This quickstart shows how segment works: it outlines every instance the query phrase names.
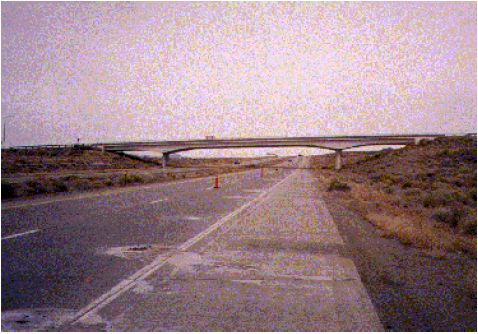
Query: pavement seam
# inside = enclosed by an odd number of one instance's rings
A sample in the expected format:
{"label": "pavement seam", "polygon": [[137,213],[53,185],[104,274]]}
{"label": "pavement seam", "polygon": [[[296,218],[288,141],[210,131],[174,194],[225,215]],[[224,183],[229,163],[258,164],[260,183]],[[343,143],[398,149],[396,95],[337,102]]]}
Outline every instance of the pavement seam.
{"label": "pavement seam", "polygon": [[253,200],[248,202],[239,208],[225,216],[205,230],[182,244],[177,249],[166,254],[159,255],[153,262],[139,270],[127,278],[121,281],[107,292],[89,304],[78,311],[73,317],[68,320],[65,324],[76,324],[83,318],[98,311],[110,303],[114,300],[134,287],[137,281],[145,279],[162,267],[167,264],[169,259],[178,251],[183,252],[194,245],[205,237],[213,232],[230,220],[250,207],[258,205],[263,202],[274,189],[282,184],[298,172],[295,171],[265,191]]}

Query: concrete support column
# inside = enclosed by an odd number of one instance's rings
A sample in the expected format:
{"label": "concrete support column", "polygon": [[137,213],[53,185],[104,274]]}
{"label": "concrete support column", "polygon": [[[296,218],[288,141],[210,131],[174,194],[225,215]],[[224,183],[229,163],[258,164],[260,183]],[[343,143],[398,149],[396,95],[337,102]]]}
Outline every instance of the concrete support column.
{"label": "concrete support column", "polygon": [[342,150],[335,150],[336,153],[335,158],[335,170],[337,171],[341,170],[342,166]]}
{"label": "concrete support column", "polygon": [[165,168],[167,167],[167,163],[169,160],[169,154],[167,153],[163,153],[162,162],[162,167]]}

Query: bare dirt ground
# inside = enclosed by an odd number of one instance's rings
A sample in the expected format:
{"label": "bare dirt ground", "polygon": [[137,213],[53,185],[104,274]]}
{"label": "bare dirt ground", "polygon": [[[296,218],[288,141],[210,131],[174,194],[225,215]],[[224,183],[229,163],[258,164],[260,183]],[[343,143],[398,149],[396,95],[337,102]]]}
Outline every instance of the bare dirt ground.
{"label": "bare dirt ground", "polygon": [[378,153],[345,153],[345,168],[338,174],[332,171],[334,156],[317,156],[313,160],[327,205],[346,243],[346,250],[353,259],[386,330],[395,331],[476,331],[477,308],[476,293],[476,138],[442,138],[434,141],[394,151],[386,151]]}

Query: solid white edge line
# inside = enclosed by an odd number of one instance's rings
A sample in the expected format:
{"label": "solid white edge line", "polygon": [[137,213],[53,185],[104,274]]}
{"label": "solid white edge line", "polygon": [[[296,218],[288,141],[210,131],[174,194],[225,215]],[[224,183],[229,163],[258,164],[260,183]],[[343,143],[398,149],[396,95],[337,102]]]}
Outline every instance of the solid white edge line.
{"label": "solid white edge line", "polygon": [[[89,304],[78,311],[73,317],[69,319],[68,323],[75,324],[81,321],[82,319],[90,314],[98,311],[110,303],[118,297],[128,291],[136,285],[137,281],[146,279],[149,276],[165,265],[174,253],[174,251],[167,254],[160,255],[150,264],[137,271],[137,272],[123,280],[107,292],[102,295]],[[295,171],[273,186],[265,191],[257,197],[229,214],[225,216],[205,230],[194,237],[188,240],[178,247],[177,250],[182,251],[186,251],[186,250],[223,225],[228,221],[242,212],[246,209],[254,204],[257,205],[263,202],[270,193],[277,187],[282,184],[296,173],[298,172]]]}
{"label": "solid white edge line", "polygon": [[16,234],[0,238],[2,239],[0,240],[5,240],[9,239],[14,238],[25,235],[36,233],[40,231],[40,229],[36,229],[34,230],[30,230],[22,233],[18,233]]}

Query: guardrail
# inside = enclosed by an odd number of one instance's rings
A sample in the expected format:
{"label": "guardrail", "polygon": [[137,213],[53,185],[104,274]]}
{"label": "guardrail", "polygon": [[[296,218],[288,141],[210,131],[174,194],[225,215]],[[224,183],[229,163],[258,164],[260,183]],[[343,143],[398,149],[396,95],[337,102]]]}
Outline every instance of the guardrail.
{"label": "guardrail", "polygon": [[1,149],[26,150],[49,149],[65,149],[69,148],[74,149],[85,149],[90,148],[94,145],[88,144],[72,144],[68,145],[64,144],[66,145],[30,145],[16,146],[12,146],[7,148],[3,148]]}
{"label": "guardrail", "polygon": [[464,133],[462,134],[400,134],[348,135],[341,136],[291,137],[264,137],[242,138],[225,138],[203,139],[166,140],[161,140],[114,142],[75,144],[53,145],[26,145],[9,147],[4,149],[39,149],[44,148],[48,149],[59,148],[96,148],[102,146],[106,146],[149,145],[184,145],[205,144],[209,145],[214,144],[235,142],[238,143],[250,143],[256,141],[264,141],[285,142],[296,141],[333,140],[337,141],[377,139],[392,139],[419,138],[453,136],[469,136],[476,137],[476,133]]}

